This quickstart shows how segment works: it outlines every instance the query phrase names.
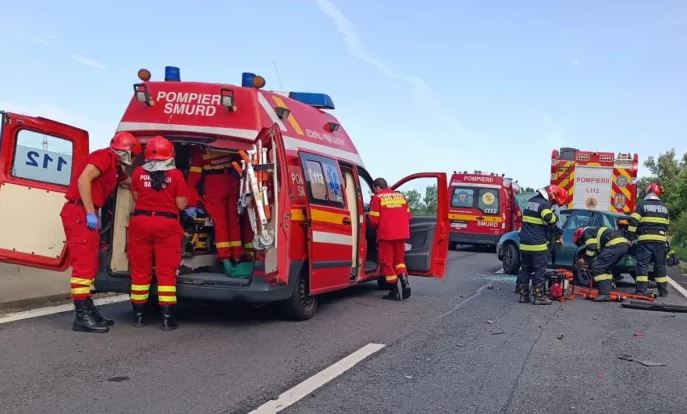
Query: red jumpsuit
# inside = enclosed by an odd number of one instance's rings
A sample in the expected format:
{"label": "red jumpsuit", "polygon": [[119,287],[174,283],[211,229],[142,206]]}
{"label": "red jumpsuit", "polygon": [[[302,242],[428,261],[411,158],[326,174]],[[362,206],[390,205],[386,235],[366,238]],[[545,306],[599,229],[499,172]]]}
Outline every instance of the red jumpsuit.
{"label": "red jumpsuit", "polygon": [[242,237],[239,214],[237,209],[238,205],[240,186],[240,179],[231,172],[233,168],[231,164],[233,160],[230,154],[219,152],[195,150],[192,155],[190,171],[188,177],[188,185],[195,189],[203,178],[203,204],[215,226],[215,243],[218,259],[223,260],[229,259],[240,260],[244,252],[242,244]]}
{"label": "red jumpsuit", "polygon": [[72,268],[71,285],[71,298],[76,301],[91,297],[90,290],[98,270],[98,257],[100,237],[100,230],[90,230],[86,225],[86,211],[82,202],[78,186],[78,178],[88,164],[92,165],[100,171],[100,175],[91,183],[92,193],[92,200],[96,211],[103,206],[116,188],[118,181],[126,178],[125,174],[121,171],[118,156],[114,151],[108,148],[95,151],[90,154],[82,167],[74,169],[73,176],[65,196],[67,200],[60,214],[65,232],[69,255],[70,264]]}
{"label": "red jumpsuit", "polygon": [[398,275],[406,273],[406,266],[404,261],[405,251],[405,241],[410,238],[410,225],[411,213],[406,198],[402,193],[389,189],[382,189],[371,198],[369,217],[371,225],[377,228],[378,254],[382,273],[387,283],[394,284],[398,281]]}
{"label": "red jumpsuit", "polygon": [[128,231],[128,250],[131,274],[131,301],[135,304],[143,304],[148,300],[150,285],[154,267],[158,289],[158,297],[160,306],[176,305],[176,282],[178,270],[182,257],[183,230],[180,224],[176,197],[187,197],[187,187],[182,173],[177,169],[166,171],[166,182],[160,191],[153,190],[149,173],[140,167],[136,167],[132,176],[132,190],[136,195],[136,200]]}

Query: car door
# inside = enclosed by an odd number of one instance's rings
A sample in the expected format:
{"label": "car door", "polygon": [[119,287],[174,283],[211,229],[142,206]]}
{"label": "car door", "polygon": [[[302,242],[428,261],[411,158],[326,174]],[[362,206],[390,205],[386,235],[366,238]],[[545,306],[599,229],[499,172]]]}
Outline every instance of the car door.
{"label": "car door", "polygon": [[308,224],[308,250],[310,277],[310,293],[316,294],[339,289],[350,285],[353,265],[353,249],[358,245],[353,239],[352,225],[353,221],[346,203],[357,203],[357,200],[346,200],[344,185],[341,169],[337,161],[328,157],[301,151],[299,155],[306,183],[306,205]]}
{"label": "car door", "polygon": [[391,187],[404,193],[408,199],[413,215],[410,226],[410,250],[406,251],[405,259],[408,273],[412,275],[439,278],[444,278],[448,254],[449,232],[448,205],[448,189],[446,173],[419,173],[403,178]]}
{"label": "car door", "polygon": [[576,253],[578,249],[573,240],[573,236],[576,229],[582,227],[590,226],[592,222],[593,211],[587,210],[572,210],[569,215],[563,226],[562,243],[556,247],[556,256],[554,259],[554,264],[568,267],[573,266]]}
{"label": "car door", "polygon": [[32,117],[0,111],[1,120],[0,147],[0,261],[55,270],[64,270],[68,266],[66,240],[60,217],[60,213],[65,201],[64,195],[70,182],[73,170],[82,165],[89,152],[89,134],[81,129],[40,117]]}

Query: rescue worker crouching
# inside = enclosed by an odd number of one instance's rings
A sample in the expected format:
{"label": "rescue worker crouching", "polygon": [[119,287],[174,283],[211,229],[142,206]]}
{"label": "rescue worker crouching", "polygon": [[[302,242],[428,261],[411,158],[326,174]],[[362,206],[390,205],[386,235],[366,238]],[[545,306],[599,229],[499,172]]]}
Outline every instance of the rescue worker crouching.
{"label": "rescue worker crouching", "polygon": [[158,299],[162,315],[162,330],[172,330],[178,327],[174,316],[173,309],[177,302],[176,293],[177,276],[182,257],[183,230],[179,220],[179,212],[187,206],[187,188],[182,171],[175,168],[173,144],[161,136],[156,136],[148,141],[145,151],[145,163],[133,171],[131,188],[135,203],[128,231],[128,250],[131,274],[131,299],[133,310],[133,325],[137,327],[144,326],[144,308],[148,299],[154,266],[157,283]]}
{"label": "rescue worker crouching", "polygon": [[99,333],[107,332],[114,322],[103,317],[93,302],[91,295],[91,287],[98,271],[98,256],[100,240],[100,229],[98,211],[113,193],[119,183],[126,182],[127,177],[122,168],[123,165],[130,165],[134,156],[140,153],[141,148],[137,138],[128,132],[119,132],[112,138],[109,148],[97,150],[90,154],[82,168],[75,168],[73,177],[65,196],[67,201],[61,211],[61,217],[66,237],[72,274],[70,279],[71,295],[75,308],[75,318],[72,329],[76,331]]}
{"label": "rescue worker crouching", "polygon": [[629,240],[625,238],[621,232],[604,227],[586,227],[576,229],[572,239],[577,246],[585,246],[585,259],[580,259],[585,261],[585,265],[589,267],[594,283],[599,291],[599,295],[593,300],[599,302],[604,302],[612,300],[609,295],[612,289],[612,271],[614,266],[619,263],[628,251],[629,247]]}
{"label": "rescue worker crouching", "polygon": [[658,288],[659,296],[664,297],[668,295],[667,285],[666,258],[668,247],[667,232],[670,222],[668,209],[666,205],[660,198],[663,193],[662,187],[656,183],[651,183],[646,190],[646,195],[643,201],[637,204],[635,211],[630,217],[629,232],[635,235],[637,244],[636,259],[637,263],[636,270],[636,293],[642,294],[647,293],[649,264],[653,263],[654,278]]}
{"label": "rescue worker crouching", "polygon": [[248,244],[247,240],[242,240],[242,235],[238,205],[240,186],[240,175],[231,164],[234,160],[231,154],[217,151],[196,149],[192,154],[190,168],[187,180],[189,186],[197,192],[200,183],[203,182],[203,187],[202,201],[206,211],[214,223],[215,239],[215,245],[217,252],[217,258],[222,264],[226,273],[232,277],[241,278],[248,278],[252,272],[252,262],[244,254],[244,243]]}
{"label": "rescue worker crouching", "polygon": [[539,189],[537,194],[528,200],[523,211],[523,223],[520,232],[520,248],[522,259],[522,266],[518,278],[518,293],[520,294],[519,303],[530,303],[530,279],[532,283],[534,298],[533,305],[550,305],[551,301],[546,297],[544,288],[549,249],[548,237],[550,226],[554,226],[559,218],[553,210],[553,204],[560,206],[565,205],[568,197],[565,190],[555,185],[551,185],[545,188]]}
{"label": "rescue worker crouching", "polygon": [[[410,237],[410,223],[411,215],[409,206],[405,197],[402,193],[389,189],[386,180],[378,177],[373,183],[374,194],[371,200],[370,209],[368,216],[370,225],[377,229],[378,256],[382,273],[390,287],[390,292],[382,298],[396,300],[407,299],[412,295],[405,263],[405,243]],[[402,286],[401,298],[399,297],[398,282],[399,278]]]}

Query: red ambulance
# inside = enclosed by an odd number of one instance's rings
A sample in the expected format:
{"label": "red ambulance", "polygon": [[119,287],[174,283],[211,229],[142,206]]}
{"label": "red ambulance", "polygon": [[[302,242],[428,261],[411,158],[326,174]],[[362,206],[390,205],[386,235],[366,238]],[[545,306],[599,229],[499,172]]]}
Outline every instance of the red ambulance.
{"label": "red ambulance", "polygon": [[[212,222],[208,217],[184,218],[185,247],[177,288],[179,300],[190,299],[282,304],[284,313],[294,319],[310,319],[317,307],[317,295],[346,288],[363,282],[380,280],[374,231],[365,224],[373,179],[344,128],[328,111],[335,108],[328,95],[308,93],[280,93],[263,90],[264,78],[244,73],[242,86],[180,81],[178,71],[171,67],[163,81],[151,81],[148,70],[139,71],[140,82],[134,85],[134,94],[116,130],[133,132],[145,144],[147,139],[160,133],[175,144],[177,167],[188,173],[191,150],[201,147],[243,156],[244,178],[239,206],[254,230],[256,246],[253,275],[247,279],[232,279],[221,271],[215,257]],[[59,214],[73,168],[83,162],[90,149],[87,131],[47,119],[2,112],[2,138],[0,150],[0,261],[57,270],[66,270],[68,253]],[[403,178],[392,187],[402,190],[429,181],[438,188],[436,213],[414,218],[406,258],[409,274],[443,279],[447,260],[448,242],[448,204],[447,181],[445,173],[420,173]],[[126,251],[126,234],[133,201],[128,189],[120,188],[102,210],[101,266],[95,285],[97,291],[128,293],[130,288],[129,267]]]}
{"label": "red ambulance", "polygon": [[455,249],[458,244],[495,246],[502,235],[513,230],[518,230],[522,223],[522,215],[515,196],[521,191],[518,184],[511,179],[504,176],[492,173],[486,174],[479,171],[472,173],[465,171],[458,173],[454,172],[450,182],[449,192],[450,196],[449,214],[450,230],[450,248]]}

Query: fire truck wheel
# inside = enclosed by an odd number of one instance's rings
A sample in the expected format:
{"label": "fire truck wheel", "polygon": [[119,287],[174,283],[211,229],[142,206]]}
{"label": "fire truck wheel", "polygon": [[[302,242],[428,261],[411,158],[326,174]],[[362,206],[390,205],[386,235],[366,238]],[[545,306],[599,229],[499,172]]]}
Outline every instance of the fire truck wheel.
{"label": "fire truck wheel", "polygon": [[290,298],[283,304],[283,312],[290,320],[299,321],[307,320],[313,317],[317,308],[317,298],[310,295],[308,283],[308,274],[304,274],[300,276],[299,281],[292,293]]}
{"label": "fire truck wheel", "polygon": [[520,255],[518,249],[514,243],[509,243],[505,245],[503,254],[502,258],[502,262],[503,268],[505,273],[509,275],[518,275],[520,268]]}

